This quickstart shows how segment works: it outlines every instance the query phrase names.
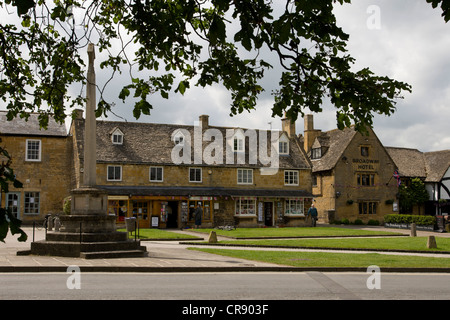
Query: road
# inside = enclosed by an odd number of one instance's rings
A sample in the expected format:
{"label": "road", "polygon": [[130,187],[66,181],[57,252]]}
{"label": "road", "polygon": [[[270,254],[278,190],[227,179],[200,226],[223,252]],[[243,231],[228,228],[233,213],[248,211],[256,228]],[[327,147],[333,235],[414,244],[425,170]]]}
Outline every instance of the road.
{"label": "road", "polygon": [[284,273],[256,272],[232,273],[79,273],[75,270],[71,273],[0,273],[0,300],[89,300],[93,299],[108,300],[252,300],[258,301],[267,300],[387,300],[450,300],[450,274],[384,273],[386,274],[350,273],[295,272]]}

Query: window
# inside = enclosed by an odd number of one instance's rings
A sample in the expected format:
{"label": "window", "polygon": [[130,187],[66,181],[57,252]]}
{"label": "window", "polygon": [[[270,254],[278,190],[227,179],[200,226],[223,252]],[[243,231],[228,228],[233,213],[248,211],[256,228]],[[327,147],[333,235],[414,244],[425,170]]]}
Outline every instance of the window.
{"label": "window", "polygon": [[39,210],[40,196],[39,192],[25,192],[24,207],[24,214],[35,215],[39,215]]}
{"label": "window", "polygon": [[163,167],[151,167],[150,170],[150,181],[155,182],[162,182],[163,180]]}
{"label": "window", "polygon": [[237,183],[240,184],[253,184],[253,170],[251,169],[238,169],[237,172]]}
{"label": "window", "polygon": [[363,202],[359,202],[359,214],[376,214],[377,212],[377,202],[365,201],[361,201]]}
{"label": "window", "polygon": [[304,215],[304,200],[302,199],[287,199],[285,205],[285,214],[288,215]]}
{"label": "window", "polygon": [[320,159],[322,156],[322,149],[320,148],[313,148],[311,151],[311,159]]}
{"label": "window", "polygon": [[243,152],[244,150],[244,139],[236,136],[234,138],[234,145],[233,150],[236,152]]}
{"label": "window", "polygon": [[26,161],[41,161],[41,141],[39,140],[26,140]]}
{"label": "window", "polygon": [[279,154],[282,155],[288,155],[289,153],[289,140],[285,134],[282,134],[282,135],[279,140]]}
{"label": "window", "polygon": [[183,146],[184,145],[185,137],[182,132],[178,131],[173,135],[173,140],[175,144],[175,145],[179,145]]}
{"label": "window", "polygon": [[292,170],[285,170],[284,173],[285,185],[297,185],[299,184],[298,171]]}
{"label": "window", "polygon": [[7,193],[6,198],[6,207],[10,209],[11,210],[14,217],[19,218],[20,218],[19,215],[20,209],[19,211],[20,205],[20,193]]}
{"label": "window", "polygon": [[358,186],[374,186],[375,184],[375,174],[370,174],[358,173],[357,176],[357,182]]}
{"label": "window", "polygon": [[108,166],[107,169],[107,180],[110,181],[121,181],[122,179],[122,167],[120,166]]}
{"label": "window", "polygon": [[112,143],[118,145],[122,145],[123,143],[123,134],[121,130],[119,129],[115,129],[111,136]]}
{"label": "window", "polygon": [[360,147],[361,155],[361,156],[368,157],[369,155],[369,147],[367,146],[362,146]]}
{"label": "window", "polygon": [[189,182],[202,182],[202,169],[200,168],[189,168]]}
{"label": "window", "polygon": [[239,197],[235,202],[235,209],[236,215],[256,215],[256,199],[254,198],[247,198]]}

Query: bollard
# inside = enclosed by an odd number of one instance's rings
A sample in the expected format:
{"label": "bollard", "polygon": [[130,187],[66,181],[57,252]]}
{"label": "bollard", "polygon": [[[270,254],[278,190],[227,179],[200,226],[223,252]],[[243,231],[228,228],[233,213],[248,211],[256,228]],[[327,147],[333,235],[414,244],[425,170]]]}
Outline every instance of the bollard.
{"label": "bollard", "polygon": [[50,215],[48,215],[47,221],[47,225],[48,231],[52,231],[53,227],[53,221],[54,223],[52,216]]}
{"label": "bollard", "polygon": [[436,240],[434,236],[429,236],[428,239],[427,244],[427,248],[431,249],[433,248],[437,248],[437,245]]}
{"label": "bollard", "polygon": [[211,243],[216,243],[218,242],[216,233],[215,231],[211,231],[209,237],[208,242]]}
{"label": "bollard", "polygon": [[54,227],[55,231],[58,231],[59,233],[61,225],[60,220],[58,216],[56,216],[54,220]]}
{"label": "bollard", "polygon": [[411,237],[416,237],[417,235],[416,229],[416,225],[415,223],[411,223]]}

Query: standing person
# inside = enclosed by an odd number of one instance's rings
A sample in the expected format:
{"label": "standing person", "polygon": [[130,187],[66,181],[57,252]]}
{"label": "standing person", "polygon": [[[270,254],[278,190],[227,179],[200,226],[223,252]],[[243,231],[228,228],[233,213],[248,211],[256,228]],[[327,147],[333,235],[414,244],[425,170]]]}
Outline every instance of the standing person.
{"label": "standing person", "polygon": [[316,223],[318,215],[317,209],[314,207],[314,203],[313,202],[309,210],[308,211],[307,215],[310,216],[311,216],[311,226],[314,227],[316,226]]}
{"label": "standing person", "polygon": [[195,228],[198,229],[200,227],[203,213],[203,211],[201,207],[198,203],[196,203],[194,215],[195,223]]}

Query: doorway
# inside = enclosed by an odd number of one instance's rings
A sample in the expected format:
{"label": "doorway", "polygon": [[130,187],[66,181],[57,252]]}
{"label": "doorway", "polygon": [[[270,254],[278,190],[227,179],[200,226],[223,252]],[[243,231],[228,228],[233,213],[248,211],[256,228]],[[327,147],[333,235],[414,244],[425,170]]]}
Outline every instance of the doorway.
{"label": "doorway", "polygon": [[264,225],[267,226],[273,226],[273,202],[264,202]]}
{"label": "doorway", "polygon": [[168,207],[167,214],[167,228],[178,228],[178,202],[176,201],[169,201],[168,204],[167,209]]}

